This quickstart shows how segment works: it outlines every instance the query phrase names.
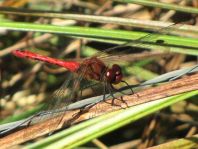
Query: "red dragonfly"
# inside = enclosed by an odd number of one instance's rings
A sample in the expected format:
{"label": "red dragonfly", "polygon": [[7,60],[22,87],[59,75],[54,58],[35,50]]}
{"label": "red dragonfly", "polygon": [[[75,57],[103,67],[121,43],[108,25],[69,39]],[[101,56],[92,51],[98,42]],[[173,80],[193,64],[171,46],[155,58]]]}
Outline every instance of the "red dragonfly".
{"label": "red dragonfly", "polygon": [[[73,61],[65,61],[45,56],[34,53],[26,50],[25,51],[17,50],[16,50],[11,53],[18,57],[23,58],[27,58],[41,61],[60,66],[65,68],[71,72],[79,74],[78,75],[78,76],[73,82],[72,78],[68,78],[61,88],[55,92],[54,96],[52,99],[51,103],[48,105],[47,110],[58,109],[71,103],[76,102],[76,99],[79,98],[76,89],[78,88],[79,83],[82,79],[89,80],[93,80],[103,84],[104,89],[103,93],[103,97],[105,100],[105,95],[107,88],[110,95],[114,98],[115,98],[113,94],[117,89],[113,86],[122,82],[128,85],[127,82],[126,82],[122,80],[123,76],[121,68],[118,64],[114,64],[110,67],[107,66],[102,60],[95,56],[88,58],[81,62]],[[72,84],[72,89],[71,93],[66,93],[66,91],[65,91],[69,85],[71,86]],[[82,89],[81,92],[80,98],[81,98],[82,93]],[[77,97],[73,97],[77,94]],[[82,100],[82,99],[78,99],[78,100]]]}
{"label": "red dragonfly", "polygon": [[[105,99],[106,90],[107,88],[109,92],[112,97],[115,98],[113,94],[116,90],[113,85],[118,84],[122,82],[126,83],[128,85],[125,81],[122,80],[123,76],[121,68],[118,64],[114,64],[110,67],[107,66],[102,60],[95,56],[92,57],[84,60],[81,63],[76,61],[65,61],[45,56],[41,55],[25,50],[16,50],[11,53],[14,55],[21,58],[27,58],[45,62],[65,68],[71,72],[79,74],[78,75],[78,77],[74,80],[71,79],[73,78],[68,78],[61,88],[57,90],[51,100],[48,104],[46,109],[43,109],[47,111],[49,110],[51,111],[59,109],[68,105],[75,102],[78,97],[74,97],[77,91],[76,90],[78,87],[79,83],[82,79],[89,80],[93,80],[104,84],[103,100],[104,99]],[[66,92],[68,85],[72,85],[72,91],[69,93]],[[94,102],[91,106],[95,104]],[[82,97],[81,93],[80,98]],[[81,100],[83,99],[79,99],[77,100]],[[52,113],[52,115],[56,115],[54,114]]]}
{"label": "red dragonfly", "polygon": [[[101,82],[104,84],[104,95],[107,87],[108,88],[112,96],[114,96],[113,95],[112,91],[116,89],[112,86],[115,84],[119,84],[117,83],[123,82],[127,84],[126,82],[122,80],[123,76],[121,69],[121,68],[118,64],[114,64],[110,67],[107,67],[104,62],[95,56],[92,57],[84,60],[82,63],[75,61],[65,61],[45,56],[34,53],[29,51],[24,51],[16,50],[11,53],[18,57],[23,58],[27,58],[41,61],[60,66],[65,68],[71,72],[77,73],[79,75],[79,79],[76,79],[77,81],[72,84],[75,86],[81,79],[92,80],[96,81]],[[66,86],[64,85],[62,87],[66,89],[70,83],[69,84],[70,79],[69,81],[67,80]],[[67,100],[65,103],[66,105],[74,101]],[[63,96],[61,95],[55,95],[58,96]],[[75,87],[74,86],[74,91],[75,89]],[[74,94],[75,91],[73,93]]]}

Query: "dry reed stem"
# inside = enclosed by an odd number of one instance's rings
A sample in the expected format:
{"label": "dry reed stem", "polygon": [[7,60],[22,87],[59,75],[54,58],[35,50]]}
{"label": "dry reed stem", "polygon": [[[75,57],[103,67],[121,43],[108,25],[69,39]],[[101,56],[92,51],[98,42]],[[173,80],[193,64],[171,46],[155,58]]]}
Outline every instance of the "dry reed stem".
{"label": "dry reed stem", "polygon": [[[116,100],[114,101],[115,105],[121,105],[119,106],[115,106],[111,104],[104,102],[99,103],[92,107],[86,112],[82,114],[71,123],[69,124],[74,124],[103,114],[124,108],[129,107],[148,102],[167,97],[194,90],[198,90],[198,74],[194,74],[194,75],[184,77],[175,81],[169,82],[165,84],[163,84],[159,86],[143,90],[135,94],[127,96],[123,96],[123,98],[124,102],[120,100]],[[36,138],[54,131],[55,130],[60,129],[63,124],[68,121],[74,118],[72,117],[80,111],[78,110],[73,110],[75,111],[70,111],[65,113],[64,117],[61,116],[62,120],[57,127],[57,121],[59,121],[60,117],[60,116],[47,120],[41,123],[36,124],[23,129],[6,136],[0,139],[1,148],[7,148],[5,147],[16,145]],[[108,102],[111,103],[113,99],[109,99]]]}

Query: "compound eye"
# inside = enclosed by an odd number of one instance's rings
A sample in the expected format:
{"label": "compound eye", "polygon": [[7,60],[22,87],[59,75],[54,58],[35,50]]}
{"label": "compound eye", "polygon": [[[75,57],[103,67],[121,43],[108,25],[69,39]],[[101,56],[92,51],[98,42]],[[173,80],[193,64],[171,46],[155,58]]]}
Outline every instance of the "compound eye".
{"label": "compound eye", "polygon": [[112,70],[115,72],[115,75],[120,75],[121,73],[121,69],[119,65],[115,64],[112,66]]}
{"label": "compound eye", "polygon": [[115,63],[112,67],[112,69],[108,69],[106,73],[106,79],[109,83],[116,84],[120,83],[122,79],[122,74],[120,66],[116,64]]}
{"label": "compound eye", "polygon": [[122,75],[116,75],[116,77],[114,83],[115,84],[117,84],[121,82],[122,80]]}
{"label": "compound eye", "polygon": [[120,66],[116,64],[115,63],[112,67],[112,71],[113,71],[115,76],[114,77],[114,81],[111,83],[116,84],[117,84],[121,82],[123,75],[122,77],[122,72]]}

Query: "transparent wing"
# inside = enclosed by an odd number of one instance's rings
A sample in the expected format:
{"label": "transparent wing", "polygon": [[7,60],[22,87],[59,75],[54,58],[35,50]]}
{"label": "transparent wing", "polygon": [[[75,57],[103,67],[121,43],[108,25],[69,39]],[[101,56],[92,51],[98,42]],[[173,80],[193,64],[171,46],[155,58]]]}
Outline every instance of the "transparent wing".
{"label": "transparent wing", "polygon": [[64,104],[67,105],[71,103],[72,101],[71,97],[70,99],[71,93],[72,95],[71,89],[70,89],[73,84],[73,79],[74,79],[72,74],[70,72],[66,77],[66,78],[65,82],[61,85],[61,87],[54,92],[50,100],[50,103],[46,105],[45,111],[46,110],[51,110],[59,108],[61,108],[61,106],[63,106],[63,102],[65,102]]}
{"label": "transparent wing", "polygon": [[[158,39],[159,36],[163,34],[164,35],[168,34],[171,29],[172,26],[175,26],[175,24],[171,24],[166,27],[161,28],[157,30],[153,33],[149,33],[144,36],[141,37],[135,40],[127,42],[123,44],[104,50],[105,51],[100,53],[98,57],[101,59],[105,59],[107,57],[112,56],[112,55],[111,53],[116,50],[118,50],[124,48],[126,49],[120,51],[116,51],[116,56],[118,53],[119,55],[125,53],[129,52],[129,50],[133,50],[137,49],[137,47],[141,48],[145,48],[145,43],[148,49],[154,47],[153,44],[155,44],[155,48],[157,48],[161,44],[163,43],[157,43]],[[145,42],[147,41],[152,41],[150,42]],[[96,55],[98,55],[97,53]],[[131,48],[132,47],[134,48]]]}
{"label": "transparent wing", "polygon": [[[96,95],[102,93],[100,88],[99,90],[99,88],[103,86],[102,83],[95,81],[85,79],[85,74],[87,70],[87,67],[84,67],[83,71],[79,74],[76,77],[75,74],[70,73],[66,78],[66,80],[60,88],[54,92],[50,101],[47,105],[44,110],[44,112],[46,112],[49,114],[44,114],[47,117],[39,117],[42,119],[39,119],[36,117],[31,120],[31,124],[33,124],[44,121],[44,120],[58,116],[57,117],[59,118],[56,118],[56,124],[52,126],[50,127],[49,127],[49,131],[53,129],[51,127],[56,128],[60,126],[57,126],[60,124],[64,116],[68,111],[67,107],[68,105],[77,101],[85,99],[85,97],[91,96],[89,95],[91,94],[86,94],[85,91],[86,89],[90,89],[91,87],[91,92],[93,92],[95,96]],[[43,115],[43,113],[41,113],[42,115]]]}
{"label": "transparent wing", "polygon": [[111,55],[104,57],[100,58],[103,59],[101,60],[108,64],[111,64],[116,62],[116,64],[119,60],[119,64],[126,64],[126,62],[132,62],[145,59],[150,58],[157,58],[162,57],[169,56],[172,54],[168,52],[152,51],[143,51],[145,52],[137,53],[128,54],[116,55]]}
{"label": "transparent wing", "polygon": [[[75,77],[75,75],[71,73],[69,73],[66,78],[65,82],[61,85],[61,87],[54,92],[51,97],[48,103],[46,103],[46,105],[43,110],[44,110],[39,113],[38,116],[32,118],[30,122],[30,125],[34,125],[33,124],[42,122],[50,118],[56,117],[57,115],[58,119],[56,119],[56,124],[51,126],[49,126],[49,130],[53,130],[57,128],[66,112],[67,112],[67,106],[72,103],[76,102],[77,98],[78,88],[78,86],[83,78],[84,74],[83,72]],[[64,112],[63,110],[60,110],[64,108]],[[53,128],[53,129],[51,128],[52,126]],[[43,114],[46,113],[48,114]],[[42,115],[44,116],[39,116]],[[60,112],[57,112],[58,111]]]}

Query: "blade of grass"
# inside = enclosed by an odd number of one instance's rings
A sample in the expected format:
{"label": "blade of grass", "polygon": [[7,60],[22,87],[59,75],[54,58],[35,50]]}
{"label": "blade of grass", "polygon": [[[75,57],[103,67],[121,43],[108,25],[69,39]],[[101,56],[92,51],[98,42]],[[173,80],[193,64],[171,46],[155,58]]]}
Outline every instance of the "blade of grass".
{"label": "blade of grass", "polygon": [[198,9],[196,8],[184,6],[181,6],[176,4],[164,3],[151,0],[113,0],[116,1],[126,3],[132,3],[141,5],[153,7],[157,8],[161,8],[170,10],[174,10],[187,13],[198,14]]}
{"label": "blade of grass", "polygon": [[[197,56],[198,55],[198,51],[196,49],[198,48],[193,48],[187,47],[189,48],[185,47],[187,48],[183,47],[185,48],[181,47],[174,47],[168,46],[164,47],[163,45],[159,45],[143,44],[144,43],[138,44],[134,44],[134,46],[131,42],[131,46],[136,47],[142,48],[146,48],[160,51],[165,52],[171,52],[184,54]],[[86,37],[86,38],[91,40],[93,41],[97,41],[106,43],[117,44],[121,45],[127,43],[123,41],[112,40],[108,39],[90,38]],[[135,47],[134,50],[137,50]],[[0,55],[1,57],[1,52]]]}
{"label": "blade of grass", "polygon": [[[138,39],[148,35],[148,33],[142,32],[129,31],[119,30],[111,30],[95,28],[88,27],[72,26],[59,26],[51,25],[35,24],[31,23],[15,22],[1,22],[0,27],[3,28],[11,30],[24,31],[44,32],[53,33],[66,34],[66,35],[83,37],[96,38],[111,39],[125,41],[137,40]],[[195,39],[191,38],[179,37],[175,36],[163,35],[157,36],[155,33],[152,37],[152,33],[149,37],[150,38],[145,38],[145,40],[140,40],[143,42],[154,42],[154,43],[158,40],[162,40],[166,42],[166,44],[174,45],[179,46],[184,46],[188,47],[190,44],[190,47],[198,48],[198,41]]]}
{"label": "blade of grass", "polygon": [[129,18],[113,17],[107,16],[109,17],[103,16],[90,15],[76,14],[66,14],[54,12],[50,12],[34,10],[25,9],[11,8],[1,8],[0,6],[0,13],[4,14],[8,14],[26,16],[44,17],[51,18],[71,19],[74,20],[90,22],[105,23],[105,24],[110,23],[127,26],[131,26],[141,28],[147,29],[154,30],[154,31],[165,27],[170,26],[170,28],[169,32],[178,31],[180,32],[183,31],[190,33],[188,32],[194,33],[192,34],[198,33],[198,29],[194,26],[188,25],[182,24],[184,25],[173,25],[174,23],[165,22],[159,21],[145,20],[141,20]]}
{"label": "blade of grass", "polygon": [[[26,31],[43,32],[52,33],[65,34],[65,35],[81,37],[96,39],[98,40],[105,39],[106,42],[111,42],[112,44],[112,41],[120,42],[121,45],[124,42],[128,42],[132,40],[136,40],[149,35],[147,34],[149,33],[141,32],[137,32],[118,30],[112,30],[93,28],[89,27],[69,26],[65,26],[45,25],[28,23],[14,22],[1,22],[0,24],[0,28],[9,29],[9,30]],[[167,50],[175,52],[190,54],[194,55],[198,55],[198,51],[196,50],[198,47],[198,41],[197,39],[181,37],[166,35],[158,35],[154,34],[154,35],[150,34],[148,39],[146,38],[140,41],[142,42],[147,42],[152,43],[155,45],[147,44],[134,44],[136,45],[134,46],[148,48],[146,47],[153,48],[158,48],[162,50]],[[156,40],[161,40],[165,41],[166,45],[165,47],[162,45],[156,45]],[[169,45],[170,47],[167,46]]]}
{"label": "blade of grass", "polygon": [[179,149],[180,147],[180,149],[184,148],[189,149],[194,149],[198,148],[198,134],[196,135],[194,135],[190,137],[179,139],[172,141],[171,141],[167,143],[162,144],[148,148],[151,149],[166,149],[164,148],[173,149],[177,149],[175,148]]}

